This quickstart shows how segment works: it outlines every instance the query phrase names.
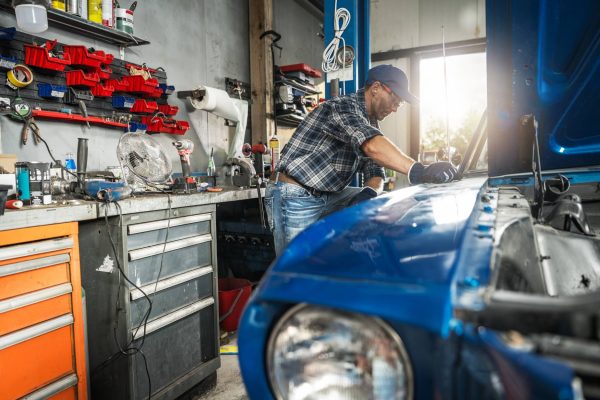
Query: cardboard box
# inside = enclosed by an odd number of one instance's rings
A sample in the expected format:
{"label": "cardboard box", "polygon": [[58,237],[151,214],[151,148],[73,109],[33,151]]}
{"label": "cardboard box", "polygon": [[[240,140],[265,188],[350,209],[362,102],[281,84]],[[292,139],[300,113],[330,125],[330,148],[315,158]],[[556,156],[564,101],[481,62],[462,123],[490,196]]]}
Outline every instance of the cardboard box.
{"label": "cardboard box", "polygon": [[17,156],[14,154],[0,154],[0,167],[4,168],[8,173],[15,173],[15,164],[17,160]]}

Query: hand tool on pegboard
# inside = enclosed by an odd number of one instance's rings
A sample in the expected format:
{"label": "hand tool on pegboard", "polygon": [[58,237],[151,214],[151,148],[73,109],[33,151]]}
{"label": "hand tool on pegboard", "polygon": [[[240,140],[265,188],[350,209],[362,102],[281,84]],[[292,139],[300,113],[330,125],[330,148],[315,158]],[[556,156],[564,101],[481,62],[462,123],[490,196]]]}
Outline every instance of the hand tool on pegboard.
{"label": "hand tool on pegboard", "polygon": [[40,131],[32,115],[32,110],[31,105],[20,97],[16,97],[13,101],[11,106],[13,113],[11,116],[23,122],[24,124],[21,133],[21,144],[26,145],[28,141],[29,131],[31,129],[35,143],[38,144],[40,141],[39,137]]}

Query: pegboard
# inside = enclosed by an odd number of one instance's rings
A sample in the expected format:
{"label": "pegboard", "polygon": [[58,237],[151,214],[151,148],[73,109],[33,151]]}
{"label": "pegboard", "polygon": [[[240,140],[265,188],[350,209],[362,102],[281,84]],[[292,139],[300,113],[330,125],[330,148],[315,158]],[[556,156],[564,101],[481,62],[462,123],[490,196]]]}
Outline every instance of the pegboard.
{"label": "pegboard", "polygon": [[[73,114],[83,114],[78,106],[66,102],[65,98],[59,99],[51,99],[38,96],[38,83],[43,83],[66,86],[65,72],[44,69],[28,65],[34,75],[32,83],[26,87],[16,90],[11,89],[6,83],[8,70],[4,68],[0,69],[0,97],[7,97],[12,101],[18,96],[31,104],[32,108],[53,111],[58,111],[62,109],[70,109]],[[32,44],[41,45],[46,43],[46,39],[19,32],[15,32],[13,40],[0,40],[0,55],[13,57],[17,59],[17,64],[25,64],[25,55],[24,44]],[[90,101],[85,101],[89,116],[106,117],[111,117],[115,115],[132,114],[132,121],[140,121],[140,116],[149,116],[153,114],[134,114],[128,111],[112,107],[112,97],[95,97]],[[127,65],[137,65],[126,61],[120,60],[115,57],[110,65],[112,72],[110,79],[119,79],[124,76],[130,76]],[[143,99],[155,101],[160,105],[167,104],[168,96],[164,94],[159,98],[147,98],[135,93],[120,93],[116,95],[123,95],[136,99]],[[160,84],[167,84],[167,74],[162,68],[153,67],[156,71],[152,73],[152,77],[157,79]],[[81,69],[86,70],[84,67],[67,65],[64,71]],[[63,43],[59,42],[52,52],[61,52]],[[81,43],[66,43],[70,45],[85,45]]]}

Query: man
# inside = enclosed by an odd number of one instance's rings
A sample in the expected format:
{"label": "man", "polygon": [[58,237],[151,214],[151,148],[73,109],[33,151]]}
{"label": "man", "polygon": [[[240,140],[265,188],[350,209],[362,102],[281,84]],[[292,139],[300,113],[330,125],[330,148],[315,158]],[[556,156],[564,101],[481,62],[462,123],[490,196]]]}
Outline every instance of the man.
{"label": "man", "polygon": [[[406,155],[379,131],[378,123],[406,102],[414,103],[418,100],[408,91],[408,80],[403,71],[391,65],[380,65],[369,70],[366,87],[353,94],[334,98],[320,105],[304,119],[282,151],[280,160],[266,189],[265,202],[268,220],[274,235],[276,255],[280,255],[285,247],[298,233],[323,216],[342,208],[377,196],[383,189],[385,167],[408,175],[411,184],[427,182],[441,183],[452,181],[457,171],[449,162],[439,162],[426,167]],[[360,170],[363,174],[365,187],[361,188],[348,187],[354,173]]]}

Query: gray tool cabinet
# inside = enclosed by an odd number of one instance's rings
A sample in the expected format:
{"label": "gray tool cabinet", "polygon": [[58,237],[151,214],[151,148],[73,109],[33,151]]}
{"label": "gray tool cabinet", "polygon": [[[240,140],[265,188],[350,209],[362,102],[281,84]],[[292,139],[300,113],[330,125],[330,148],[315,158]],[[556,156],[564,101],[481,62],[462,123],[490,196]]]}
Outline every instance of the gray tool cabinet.
{"label": "gray tool cabinet", "polygon": [[[92,399],[148,399],[148,381],[143,356],[138,350],[128,350],[132,355],[127,356],[120,354],[119,347],[140,348],[147,360],[153,399],[174,399],[216,371],[220,364],[218,348],[218,317],[215,204],[175,208],[166,210],[126,214],[122,216],[122,223],[117,215],[108,218],[108,229],[104,218],[80,223],[82,283],[86,294],[89,359]],[[127,277],[137,285],[138,289],[127,283],[118,271],[109,236],[109,230],[114,242],[121,266]],[[149,306],[146,295],[152,300],[152,309],[146,324],[141,324]]]}

